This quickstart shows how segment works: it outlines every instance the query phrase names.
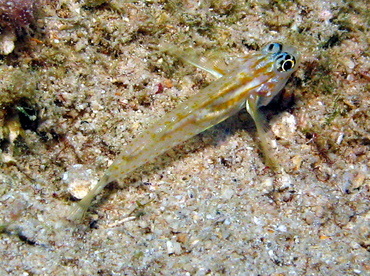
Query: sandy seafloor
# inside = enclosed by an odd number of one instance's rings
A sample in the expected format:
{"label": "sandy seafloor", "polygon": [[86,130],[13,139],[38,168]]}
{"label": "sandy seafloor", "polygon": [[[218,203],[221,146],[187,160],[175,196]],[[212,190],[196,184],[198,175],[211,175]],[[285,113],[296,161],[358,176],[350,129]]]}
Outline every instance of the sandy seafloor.
{"label": "sandy seafloor", "polygon": [[[2,57],[0,68],[1,104],[0,245],[0,275],[370,275],[370,152],[370,83],[369,33],[370,17],[369,1],[324,1],[320,0],[282,1],[92,1],[62,0],[49,2],[40,7],[43,15],[29,37],[18,40],[14,52]],[[279,97],[264,110],[276,142],[274,153],[285,171],[276,175],[264,165],[253,122],[245,111],[178,146],[131,174],[125,183],[113,183],[97,198],[83,221],[72,223],[64,219],[75,199],[78,184],[95,183],[117,154],[143,129],[214,80],[213,76],[160,51],[158,45],[164,41],[176,46],[180,52],[191,50],[200,57],[223,60],[259,49],[270,40],[296,46],[302,54],[301,65]]]}

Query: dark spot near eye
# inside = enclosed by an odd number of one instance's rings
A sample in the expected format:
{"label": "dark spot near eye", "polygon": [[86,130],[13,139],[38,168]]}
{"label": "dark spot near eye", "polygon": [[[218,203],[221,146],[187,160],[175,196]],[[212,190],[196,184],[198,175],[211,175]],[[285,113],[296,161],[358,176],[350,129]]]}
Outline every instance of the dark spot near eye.
{"label": "dark spot near eye", "polygon": [[284,54],[279,54],[276,59],[282,59],[284,56]]}
{"label": "dark spot near eye", "polygon": [[282,51],[282,44],[278,43],[273,43],[268,46],[268,51],[278,53]]}

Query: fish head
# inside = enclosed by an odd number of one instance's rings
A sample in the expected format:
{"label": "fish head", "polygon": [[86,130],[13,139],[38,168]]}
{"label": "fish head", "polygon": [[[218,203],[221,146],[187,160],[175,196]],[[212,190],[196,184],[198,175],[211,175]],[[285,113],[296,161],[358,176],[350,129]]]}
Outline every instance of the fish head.
{"label": "fish head", "polygon": [[283,88],[290,77],[298,68],[301,57],[299,52],[293,47],[284,45],[282,43],[275,42],[267,44],[261,51],[255,53],[256,62],[254,70],[255,70],[257,80],[260,76],[260,83],[255,88],[251,94],[256,99],[258,99],[257,106],[258,107],[267,105]]}

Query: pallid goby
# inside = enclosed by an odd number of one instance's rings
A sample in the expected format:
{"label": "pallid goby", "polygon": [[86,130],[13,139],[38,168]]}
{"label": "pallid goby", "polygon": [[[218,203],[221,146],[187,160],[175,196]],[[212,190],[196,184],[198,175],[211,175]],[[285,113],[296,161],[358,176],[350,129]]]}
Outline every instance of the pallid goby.
{"label": "pallid goby", "polygon": [[285,85],[290,76],[298,67],[300,55],[294,48],[285,46],[280,43],[270,43],[260,51],[256,51],[238,59],[236,66],[224,71],[217,68],[208,68],[191,61],[189,63],[209,72],[219,78],[185,101],[172,111],[164,115],[161,119],[150,126],[140,134],[127,145],[106,171],[101,179],[88,193],[85,197],[74,206],[68,217],[71,220],[81,219],[90,206],[93,199],[109,183],[113,181],[121,182],[135,169],[152,160],[159,155],[205,130],[219,123],[245,107],[255,122],[266,164],[274,169],[279,167],[270,152],[263,117],[259,111],[259,107],[267,105]]}

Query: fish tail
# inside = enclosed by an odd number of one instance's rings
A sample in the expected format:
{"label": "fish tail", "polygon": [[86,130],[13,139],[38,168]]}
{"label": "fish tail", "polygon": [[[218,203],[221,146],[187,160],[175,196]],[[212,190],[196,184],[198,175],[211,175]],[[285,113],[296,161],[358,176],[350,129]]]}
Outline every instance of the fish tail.
{"label": "fish tail", "polygon": [[71,221],[78,221],[82,219],[91,205],[91,203],[94,197],[110,182],[108,173],[107,175],[106,173],[94,187],[93,189],[89,191],[87,195],[81,200],[79,202],[75,203],[68,215],[67,219]]}

